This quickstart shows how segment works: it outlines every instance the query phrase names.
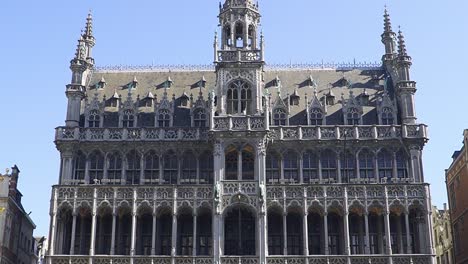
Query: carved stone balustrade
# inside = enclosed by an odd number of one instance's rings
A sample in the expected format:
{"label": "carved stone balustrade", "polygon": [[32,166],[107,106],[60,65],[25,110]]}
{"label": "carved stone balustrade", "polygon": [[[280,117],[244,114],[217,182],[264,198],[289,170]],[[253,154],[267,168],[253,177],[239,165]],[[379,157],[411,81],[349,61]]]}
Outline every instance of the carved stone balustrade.
{"label": "carved stone balustrade", "polygon": [[192,141],[207,140],[207,129],[191,128],[80,128],[58,127],[56,130],[56,135],[55,139],[58,141],[79,141],[83,142],[90,141],[150,141]]}
{"label": "carved stone balustrade", "polygon": [[427,126],[423,124],[419,125],[406,125],[396,126],[392,125],[384,126],[283,126],[279,127],[271,125],[269,134],[271,139],[276,140],[371,140],[394,139],[403,138],[428,140],[427,130]]}
{"label": "carved stone balustrade", "polygon": [[[328,263],[345,264],[349,263],[354,264],[387,264],[391,263],[396,264],[426,264],[431,262],[431,255],[365,255],[337,256],[330,255],[326,256],[267,256],[265,264],[324,264]],[[214,264],[214,258],[207,256],[199,257],[192,257],[188,256],[180,257],[158,256],[68,256],[57,256],[46,256],[47,263],[54,264],[109,264],[113,263],[126,264],[144,264],[148,263],[159,264]],[[259,257],[248,257],[221,256],[219,264],[256,264],[260,263]]]}
{"label": "carved stone balustrade", "polygon": [[214,117],[213,131],[259,131],[266,130],[265,117],[259,116],[228,116],[226,117]]}
{"label": "carved stone balustrade", "polygon": [[217,62],[221,63],[224,62],[261,62],[263,61],[262,54],[261,50],[221,50],[223,51],[218,51],[217,56]]}

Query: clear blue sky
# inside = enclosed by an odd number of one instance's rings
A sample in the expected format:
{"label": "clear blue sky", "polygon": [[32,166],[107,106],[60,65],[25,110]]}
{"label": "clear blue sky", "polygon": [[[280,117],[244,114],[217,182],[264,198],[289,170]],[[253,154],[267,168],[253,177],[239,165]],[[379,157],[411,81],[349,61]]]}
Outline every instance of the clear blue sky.
{"label": "clear blue sky", "polygon": [[[73,57],[80,31],[84,26],[88,9],[93,10],[97,43],[94,54],[97,65],[134,64],[208,64],[212,62],[212,45],[214,32],[217,28],[218,0],[140,0],[136,1],[110,0],[51,1],[16,0],[2,2],[0,21],[1,28],[0,49],[2,53],[0,67],[1,87],[0,120],[0,169],[17,164],[21,170],[20,186],[25,207],[37,224],[36,235],[48,235],[50,186],[58,181],[59,155],[54,146],[54,128],[64,124],[66,109],[65,86],[70,80],[69,61]],[[468,128],[467,106],[468,38],[468,1],[460,0],[441,1],[375,0],[348,1],[278,0],[261,0],[260,5],[263,18],[262,23],[265,36],[267,61],[273,63],[338,61],[379,61],[383,53],[380,35],[383,29],[383,7],[388,4],[395,31],[400,24],[406,36],[409,53],[413,58],[412,78],[418,82],[416,101],[418,121],[429,125],[431,139],[424,152],[425,177],[432,185],[433,203],[440,206],[447,201],[445,190],[444,171],[450,164],[453,151],[461,148],[463,128]]]}

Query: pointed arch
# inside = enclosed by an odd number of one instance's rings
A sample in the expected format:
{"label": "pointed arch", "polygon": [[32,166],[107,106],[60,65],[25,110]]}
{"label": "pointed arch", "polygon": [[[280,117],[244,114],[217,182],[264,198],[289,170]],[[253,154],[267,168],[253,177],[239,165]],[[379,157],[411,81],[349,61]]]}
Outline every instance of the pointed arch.
{"label": "pointed arch", "polygon": [[152,150],[145,154],[145,158],[144,179],[144,183],[149,184],[155,184],[159,182],[160,174],[160,156],[153,150]]}
{"label": "pointed arch", "polygon": [[104,156],[100,151],[96,150],[89,155],[89,171],[88,169],[89,177],[91,183],[98,183],[103,179],[104,169]]}
{"label": "pointed arch", "polygon": [[243,147],[241,155],[242,155],[242,180],[254,180],[255,176],[255,151],[253,147],[249,145],[247,145]]}
{"label": "pointed arch", "polygon": [[228,180],[237,180],[238,178],[239,155],[239,153],[236,147],[232,145],[226,149],[225,160],[225,179]]}
{"label": "pointed arch", "polygon": [[237,79],[228,84],[227,95],[227,114],[251,114],[252,104],[252,89],[250,84],[244,80],[240,79]]}

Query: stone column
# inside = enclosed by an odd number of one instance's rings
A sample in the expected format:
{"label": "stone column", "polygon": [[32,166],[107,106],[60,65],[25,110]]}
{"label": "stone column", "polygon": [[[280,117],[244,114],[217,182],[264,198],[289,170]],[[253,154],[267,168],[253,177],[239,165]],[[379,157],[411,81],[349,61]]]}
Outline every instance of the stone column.
{"label": "stone column", "polygon": [[197,214],[194,210],[193,217],[193,239],[192,237],[193,244],[192,255],[195,256],[197,255],[197,222]]}
{"label": "stone column", "polygon": [[339,152],[336,156],[336,160],[337,168],[336,167],[337,177],[336,182],[340,183],[344,182],[342,180],[342,176],[343,176],[341,172],[341,167],[342,169],[340,156]]}
{"label": "stone column", "polygon": [[91,240],[89,254],[90,256],[94,256],[95,252],[96,234],[97,218],[96,220],[97,214],[97,188],[94,188],[93,202],[92,215],[91,234]]}
{"label": "stone column", "polygon": [[364,218],[365,236],[364,241],[365,245],[365,249],[364,253],[366,254],[370,254],[370,242],[369,227],[369,223],[368,218],[369,214],[367,210],[366,211],[364,214]]}
{"label": "stone column", "polygon": [[152,232],[152,240],[151,255],[156,255],[156,236],[157,220],[157,216],[156,212],[153,212]]}
{"label": "stone column", "polygon": [[397,244],[398,252],[399,254],[403,254],[404,250],[403,249],[403,241],[402,230],[402,226],[401,222],[402,216],[400,213],[397,217],[397,236],[398,246]]}
{"label": "stone column", "polygon": [[392,178],[396,180],[393,182],[397,182],[396,179],[398,178],[397,163],[396,152],[393,152],[392,157],[393,155],[393,162],[392,160],[393,167]]}
{"label": "stone column", "polygon": [[318,170],[319,182],[322,183],[323,183],[322,169],[321,156],[319,151],[318,156]]}
{"label": "stone column", "polygon": [[76,232],[76,223],[77,213],[75,209],[74,209],[72,213],[72,225],[70,247],[70,255],[74,255],[75,240]]}
{"label": "stone column", "polygon": [[345,187],[344,190],[344,213],[343,217],[344,231],[344,241],[345,249],[344,251],[345,255],[350,255],[351,251],[350,250],[350,241],[349,222],[349,215],[348,198],[347,187]]}
{"label": "stone column", "polygon": [[303,254],[306,256],[310,255],[309,254],[309,250],[308,235],[308,223],[307,219],[308,217],[308,213],[307,208],[304,208],[303,221],[303,240],[304,250]]}
{"label": "stone column", "polygon": [[131,236],[130,255],[133,256],[135,255],[136,238],[137,214],[137,203],[136,205],[137,197],[137,190],[138,189],[134,188],[133,193],[133,197],[132,216],[132,223]]}
{"label": "stone column", "polygon": [[[325,211],[323,216],[324,218],[324,255],[329,255],[329,250],[328,233],[328,213],[329,212]],[[326,210],[327,210],[328,209],[324,209]]]}
{"label": "stone column", "polygon": [[375,181],[376,183],[380,183],[379,171],[378,158],[378,154],[376,153],[374,153],[374,167]]}
{"label": "stone column", "polygon": [[178,213],[174,212],[172,222],[172,233],[171,250],[171,256],[176,256],[177,252],[177,214]]}
{"label": "stone column", "polygon": [[239,149],[238,152],[238,167],[237,180],[240,181],[242,180],[242,149]]}
{"label": "stone column", "polygon": [[222,228],[221,223],[222,217],[221,213],[222,193],[222,189],[221,180],[224,176],[224,150],[223,145],[221,141],[217,140],[214,144],[213,156],[214,162],[214,193],[212,226],[213,248],[213,263],[219,263],[220,257],[222,255],[221,244],[221,234]]}
{"label": "stone column", "polygon": [[[386,252],[388,255],[392,255],[391,237],[390,228],[390,223],[389,214],[390,216],[388,197],[388,191],[386,186],[385,185],[384,194],[385,201],[384,216],[384,226],[385,234],[386,248]],[[396,165],[394,163],[394,169]]]}
{"label": "stone column", "polygon": [[288,255],[287,244],[287,211],[283,212],[283,236],[284,244],[283,253],[284,255]]}
{"label": "stone column", "polygon": [[407,247],[406,252],[408,254],[412,254],[411,236],[410,231],[409,214],[409,212],[406,208],[405,214],[404,212],[405,220],[406,238]]}
{"label": "stone column", "polygon": [[57,199],[58,195],[58,189],[54,189],[52,193],[52,209],[51,213],[50,236],[49,234],[50,240],[49,249],[49,253],[52,257],[55,253],[55,243],[56,237],[57,221],[57,217],[58,203]]}
{"label": "stone column", "polygon": [[259,229],[258,236],[258,254],[260,258],[260,264],[266,264],[266,256],[268,256],[268,246],[267,223],[266,200],[266,166],[265,162],[266,156],[266,149],[265,142],[263,138],[257,140],[257,149],[256,153],[257,159],[257,168],[258,182],[260,210],[258,215],[259,219],[258,224]]}
{"label": "stone column", "polygon": [[115,248],[116,232],[116,228],[117,214],[115,208],[112,213],[112,227],[111,242],[110,255],[114,255],[115,253]]}
{"label": "stone column", "polygon": [[302,153],[299,153],[299,181],[301,184],[304,183],[303,170],[303,157]]}
{"label": "stone column", "polygon": [[84,178],[85,183],[89,184],[92,183],[90,180],[89,170],[90,166],[90,162],[87,156],[85,164],[85,180]]}

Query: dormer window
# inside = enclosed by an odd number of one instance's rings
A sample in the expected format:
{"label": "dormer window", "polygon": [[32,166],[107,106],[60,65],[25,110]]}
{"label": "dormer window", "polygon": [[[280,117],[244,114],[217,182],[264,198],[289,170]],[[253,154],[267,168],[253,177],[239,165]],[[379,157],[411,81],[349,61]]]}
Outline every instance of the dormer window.
{"label": "dormer window", "polygon": [[325,99],[326,103],[326,105],[330,106],[335,104],[335,97],[332,95],[327,95]]}
{"label": "dormer window", "polygon": [[106,106],[111,107],[118,107],[118,101],[120,101],[116,98],[110,98],[108,101]]}
{"label": "dormer window", "polygon": [[170,125],[170,114],[169,110],[165,109],[160,109],[158,113],[158,126],[161,127],[169,127]]}
{"label": "dormer window", "polygon": [[134,127],[135,119],[134,114],[132,110],[126,110],[123,112],[122,121],[122,126],[125,128],[130,128]]}
{"label": "dormer window", "polygon": [[278,108],[273,111],[273,124],[276,126],[285,126],[286,124],[287,118],[287,114],[285,110],[281,108]]}
{"label": "dormer window", "polygon": [[290,96],[290,105],[293,106],[298,106],[299,104],[300,97],[298,95],[294,94]]}
{"label": "dormer window", "polygon": [[143,98],[142,105],[144,107],[153,107],[153,99],[151,98],[145,98],[144,100]]}
{"label": "dormer window", "polygon": [[207,120],[206,111],[203,109],[198,109],[194,111],[193,119],[194,121],[194,125],[195,127],[199,127],[201,128],[206,127],[206,118]]}
{"label": "dormer window", "polygon": [[357,108],[351,107],[353,108],[349,108],[346,115],[347,121],[347,125],[359,125],[360,123],[360,114]]}
{"label": "dormer window", "polygon": [[310,112],[310,124],[314,126],[323,125],[323,113],[321,109],[317,108],[312,108]]}
{"label": "dormer window", "polygon": [[181,96],[180,101],[180,106],[183,107],[187,107],[189,104],[189,98],[185,93]]}
{"label": "dormer window", "polygon": [[93,110],[89,112],[88,119],[88,127],[93,128],[99,128],[100,126],[100,116],[98,111],[97,110]]}
{"label": "dormer window", "polygon": [[104,78],[102,77],[100,81],[95,85],[96,89],[104,89],[106,85],[106,82]]}

